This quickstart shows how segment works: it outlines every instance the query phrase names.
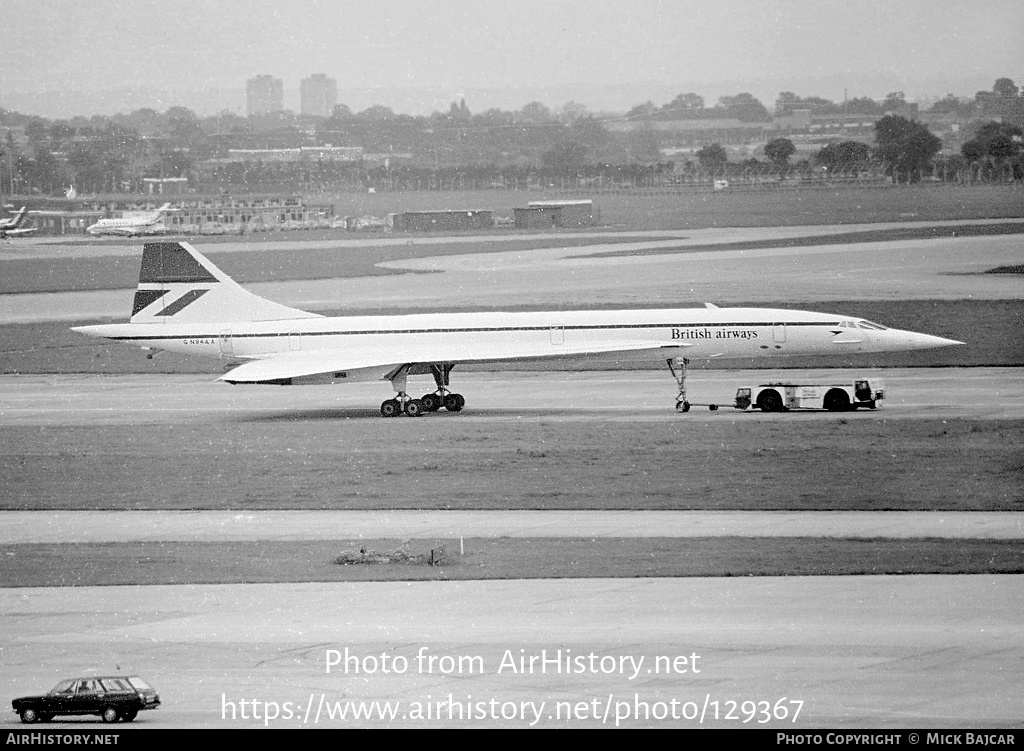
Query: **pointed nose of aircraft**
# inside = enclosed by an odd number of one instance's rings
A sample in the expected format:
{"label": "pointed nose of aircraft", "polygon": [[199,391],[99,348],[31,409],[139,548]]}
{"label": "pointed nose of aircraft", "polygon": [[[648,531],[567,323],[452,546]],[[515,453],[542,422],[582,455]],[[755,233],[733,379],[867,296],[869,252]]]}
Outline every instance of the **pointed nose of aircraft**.
{"label": "pointed nose of aircraft", "polygon": [[886,347],[896,350],[912,350],[936,348],[966,344],[964,342],[931,335],[895,329],[890,329],[886,332],[887,336]]}

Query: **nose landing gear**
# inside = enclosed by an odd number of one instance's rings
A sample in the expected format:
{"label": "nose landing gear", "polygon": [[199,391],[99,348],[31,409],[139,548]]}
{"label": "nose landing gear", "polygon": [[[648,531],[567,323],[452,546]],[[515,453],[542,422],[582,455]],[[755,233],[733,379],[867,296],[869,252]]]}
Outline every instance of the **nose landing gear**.
{"label": "nose landing gear", "polygon": [[687,399],[686,384],[687,367],[689,363],[688,359],[678,357],[666,359],[666,361],[669,369],[676,381],[678,386],[678,393],[676,399],[676,411],[682,413],[688,412],[691,406]]}
{"label": "nose landing gear", "polygon": [[669,369],[676,381],[678,386],[678,391],[675,408],[677,412],[684,413],[689,412],[692,406],[707,406],[710,411],[718,411],[718,404],[695,404],[688,401],[686,386],[687,367],[689,363],[689,359],[678,357],[666,359],[666,361]]}

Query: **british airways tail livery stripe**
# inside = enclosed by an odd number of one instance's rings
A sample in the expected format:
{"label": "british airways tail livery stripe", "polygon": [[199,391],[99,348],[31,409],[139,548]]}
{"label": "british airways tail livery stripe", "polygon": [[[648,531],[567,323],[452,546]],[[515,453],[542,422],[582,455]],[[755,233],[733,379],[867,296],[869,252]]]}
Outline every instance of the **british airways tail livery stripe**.
{"label": "british airways tail livery stripe", "polygon": [[139,281],[140,285],[152,283],[208,283],[218,281],[194,256],[184,250],[183,243],[146,243],[144,247]]}
{"label": "british airways tail livery stripe", "polygon": [[318,318],[322,316],[269,301],[246,291],[187,242],[153,242],[144,244],[139,280],[130,323],[163,323],[172,318],[177,323],[235,323]]}

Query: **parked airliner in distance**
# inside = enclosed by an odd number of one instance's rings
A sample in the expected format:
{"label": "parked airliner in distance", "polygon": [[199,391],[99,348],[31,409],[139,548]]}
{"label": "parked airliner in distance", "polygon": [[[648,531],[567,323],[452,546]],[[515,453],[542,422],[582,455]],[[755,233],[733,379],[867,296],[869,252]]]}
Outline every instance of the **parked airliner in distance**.
{"label": "parked airliner in distance", "polygon": [[[513,362],[552,359],[571,361],[605,354],[624,361],[666,361],[678,384],[676,407],[681,412],[689,410],[685,385],[687,362],[692,359],[765,357],[913,350],[963,344],[954,340],[889,328],[856,317],[780,309],[706,307],[650,310],[451,313],[384,316],[326,317],[275,303],[247,292],[187,242],[152,242],[144,245],[140,276],[129,323],[74,327],[75,332],[161,350],[223,358],[232,368],[219,379],[232,384],[305,385],[388,379],[398,395],[380,405],[383,416],[417,416],[442,408],[456,413],[464,408],[465,398],[449,389],[449,375],[456,364]],[[408,376],[433,375],[435,390],[415,399],[407,395]]]}
{"label": "parked airliner in distance", "polygon": [[160,234],[165,232],[163,221],[164,216],[170,208],[170,203],[166,203],[155,211],[121,218],[106,218],[100,219],[85,230],[90,234],[96,236],[103,235],[134,236]]}
{"label": "parked airliner in distance", "polygon": [[27,213],[26,207],[22,206],[20,210],[11,217],[0,220],[0,238],[14,237],[26,235],[38,231],[38,228],[20,227]]}

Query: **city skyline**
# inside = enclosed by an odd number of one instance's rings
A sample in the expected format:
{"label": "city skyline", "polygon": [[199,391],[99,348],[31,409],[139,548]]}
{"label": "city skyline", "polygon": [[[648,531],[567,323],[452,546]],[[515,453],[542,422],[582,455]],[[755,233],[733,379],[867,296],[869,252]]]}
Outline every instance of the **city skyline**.
{"label": "city skyline", "polygon": [[283,110],[283,81],[270,75],[262,74],[246,80],[246,110],[249,115],[262,115]]}
{"label": "city skyline", "polygon": [[333,111],[337,103],[337,83],[335,79],[329,77],[322,73],[317,73],[302,79],[300,86],[300,114],[324,117],[329,116]]}
{"label": "city skyline", "polygon": [[284,108],[300,112],[300,80],[318,72],[337,81],[338,101],[357,111],[378,103],[409,114],[428,114],[464,97],[473,112],[493,107],[516,109],[534,99],[554,107],[572,99],[595,111],[623,110],[648,99],[661,103],[684,91],[695,91],[712,103],[720,96],[747,90],[769,105],[781,89],[841,100],[844,94],[880,98],[890,91],[902,89],[910,100],[989,89],[997,77],[1024,78],[1024,52],[1017,38],[1024,25],[1024,6],[1011,0],[982,0],[967,11],[954,0],[864,0],[849,4],[834,0],[779,0],[768,5],[750,0],[723,0],[713,5],[642,0],[628,4],[606,0],[566,0],[558,4],[524,0],[498,5],[442,0],[428,7],[404,1],[377,8],[359,3],[298,0],[287,8],[261,0],[184,0],[171,4],[149,0],[85,0],[72,6],[55,0],[27,3],[5,1],[5,46],[0,52],[0,107],[50,117],[126,112],[145,106],[160,110],[179,104],[208,115],[224,109],[244,114],[246,81],[261,74],[284,80]]}

